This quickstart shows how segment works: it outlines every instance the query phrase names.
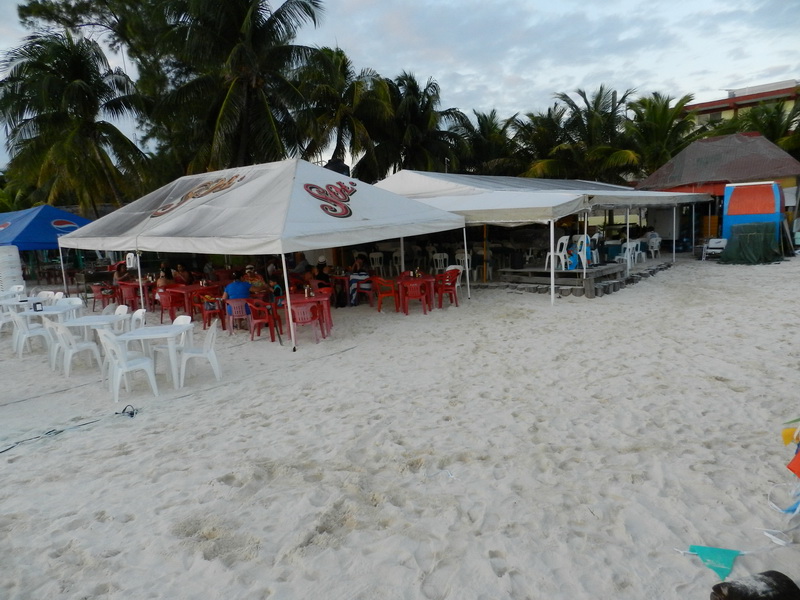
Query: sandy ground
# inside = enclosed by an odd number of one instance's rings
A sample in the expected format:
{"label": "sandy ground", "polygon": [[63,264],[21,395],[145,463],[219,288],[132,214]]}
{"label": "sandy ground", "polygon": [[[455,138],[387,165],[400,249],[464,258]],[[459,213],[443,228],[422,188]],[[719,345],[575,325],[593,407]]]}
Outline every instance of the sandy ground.
{"label": "sandy ground", "polygon": [[[473,290],[472,298],[423,316],[418,306],[408,315],[363,306],[334,310],[334,335],[316,345],[311,331],[299,331],[299,351],[240,333],[217,340],[224,381],[217,383],[206,363],[192,365],[186,388],[174,391],[159,371],[160,397],[154,398],[141,374],[115,405],[100,383],[97,367],[79,358],[69,379],[50,371],[38,344],[20,360],[11,354],[8,329],[0,337],[0,450],[34,437],[1,453],[0,522],[0,596],[11,599],[52,598],[197,598],[390,600],[608,598],[706,599],[719,577],[696,557],[679,554],[693,544],[752,551],[736,560],[731,579],[773,568],[800,579],[798,547],[773,544],[759,529],[787,529],[795,523],[768,505],[767,494],[780,503],[798,480],[785,468],[793,450],[780,442],[781,423],[800,416],[797,397],[800,350],[795,324],[800,291],[800,258],[774,265],[734,266],[688,260],[620,292],[595,299],[565,297],[551,307],[548,296],[500,289]],[[139,411],[134,418],[118,414],[128,403]]]}

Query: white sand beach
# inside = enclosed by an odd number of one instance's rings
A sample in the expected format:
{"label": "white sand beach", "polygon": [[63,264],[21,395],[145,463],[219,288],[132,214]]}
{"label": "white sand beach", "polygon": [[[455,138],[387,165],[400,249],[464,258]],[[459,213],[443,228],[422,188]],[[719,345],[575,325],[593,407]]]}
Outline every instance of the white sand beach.
{"label": "white sand beach", "polygon": [[[8,328],[0,336],[0,450],[33,437],[0,454],[0,597],[10,599],[306,599],[335,600],[705,599],[720,578],[697,558],[676,552],[699,544],[754,552],[737,558],[730,579],[774,569],[800,581],[799,546],[774,544],[759,529],[785,529],[795,524],[767,504],[770,489],[778,500],[798,479],[785,468],[794,448],[781,443],[782,422],[799,417],[800,341],[795,323],[800,302],[800,259],[764,266],[730,266],[685,259],[655,276],[603,298],[564,297],[551,306],[548,295],[485,288],[462,295],[461,306],[408,315],[363,306],[333,310],[334,335],[316,345],[311,331],[299,331],[299,350],[244,335],[221,333],[217,344],[224,380],[218,383],[205,363],[193,363],[185,389],[174,391],[160,368],[158,399],[139,373],[115,405],[100,383],[98,368],[79,358],[69,379],[50,371],[38,343],[21,360],[11,353]],[[114,414],[129,404],[139,410],[133,418]]]}

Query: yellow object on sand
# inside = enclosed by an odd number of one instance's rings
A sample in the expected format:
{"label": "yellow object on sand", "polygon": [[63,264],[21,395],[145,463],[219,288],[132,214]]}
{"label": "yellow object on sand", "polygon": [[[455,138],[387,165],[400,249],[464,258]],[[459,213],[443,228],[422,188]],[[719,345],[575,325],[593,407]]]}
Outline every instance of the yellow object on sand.
{"label": "yellow object on sand", "polygon": [[796,428],[784,428],[782,431],[782,439],[785,446],[793,442],[798,442],[799,440],[795,439],[795,435],[799,430]]}

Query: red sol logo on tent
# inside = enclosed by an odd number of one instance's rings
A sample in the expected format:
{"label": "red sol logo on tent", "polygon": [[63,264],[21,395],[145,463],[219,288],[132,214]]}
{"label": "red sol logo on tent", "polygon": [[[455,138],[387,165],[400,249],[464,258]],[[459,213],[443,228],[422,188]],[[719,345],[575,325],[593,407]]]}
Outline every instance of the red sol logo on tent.
{"label": "red sol logo on tent", "polygon": [[75,222],[65,219],[57,219],[50,222],[53,228],[62,233],[68,233],[76,230],[80,227]]}
{"label": "red sol logo on tent", "polygon": [[329,184],[324,187],[314,184],[305,184],[304,189],[313,197],[324,202],[320,206],[321,210],[330,216],[338,218],[346,218],[352,215],[352,211],[348,204],[352,195],[356,193],[356,182],[350,181],[349,185],[339,181],[335,184]]}
{"label": "red sol logo on tent", "polygon": [[190,200],[203,197],[213,193],[219,192],[230,188],[241,181],[245,179],[245,175],[235,175],[228,178],[219,178],[214,180],[201,183],[192,188],[177,200],[163,205],[151,214],[150,218],[160,217],[176,209]]}
{"label": "red sol logo on tent", "polygon": [[0,226],[0,231],[1,231],[7,228],[11,225],[11,223],[7,221],[8,222],[1,223]]}

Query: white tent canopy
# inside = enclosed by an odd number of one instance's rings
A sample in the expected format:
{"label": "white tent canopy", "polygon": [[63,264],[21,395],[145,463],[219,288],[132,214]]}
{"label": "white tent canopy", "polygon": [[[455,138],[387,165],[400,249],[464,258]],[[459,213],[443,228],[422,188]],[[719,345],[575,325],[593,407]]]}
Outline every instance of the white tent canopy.
{"label": "white tent canopy", "polygon": [[405,236],[420,235],[464,227],[464,218],[353,179],[298,159],[294,159],[183,177],[76,231],[59,238],[59,246],[72,248],[242,255],[279,254],[364,243]]}
{"label": "white tent canopy", "polygon": [[637,191],[627,187],[581,180],[563,180],[451,174],[402,170],[378,183],[378,187],[463,216],[469,225],[490,224],[510,226],[551,222],[572,214],[593,210],[674,206],[684,203],[707,202],[711,198],[706,194]]}

